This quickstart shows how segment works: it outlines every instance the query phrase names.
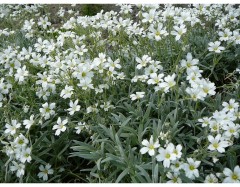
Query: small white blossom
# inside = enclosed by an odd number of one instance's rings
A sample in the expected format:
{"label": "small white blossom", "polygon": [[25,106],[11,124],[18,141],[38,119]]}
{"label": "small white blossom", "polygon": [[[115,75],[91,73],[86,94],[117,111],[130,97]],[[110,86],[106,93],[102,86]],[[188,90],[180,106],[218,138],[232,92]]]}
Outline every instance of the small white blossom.
{"label": "small white blossom", "polygon": [[235,166],[234,171],[233,171],[228,168],[224,168],[223,172],[226,177],[223,181],[223,183],[240,183],[240,168],[239,166]]}
{"label": "small white blossom", "polygon": [[48,175],[52,175],[53,173],[53,169],[51,169],[51,165],[49,164],[45,165],[47,166],[40,165],[39,170],[41,171],[38,173],[38,177],[44,179],[42,180],[47,181],[48,179]]}
{"label": "small white blossom", "polygon": [[223,149],[229,146],[229,145],[227,141],[221,140],[221,135],[219,134],[214,138],[213,136],[209,135],[208,138],[209,142],[211,143],[208,147],[208,149],[212,151],[216,150],[221,153],[225,152],[225,149]]}
{"label": "small white blossom", "polygon": [[68,120],[66,119],[62,121],[60,117],[58,117],[57,124],[53,126],[53,130],[56,130],[55,135],[58,136],[60,135],[60,133],[65,131],[66,130],[66,126],[65,126],[68,122]]}
{"label": "small white blossom", "polygon": [[80,110],[80,105],[78,105],[78,99],[73,103],[71,100],[69,104],[70,108],[68,109],[66,110],[68,110],[70,115],[72,115],[76,112]]}
{"label": "small white blossom", "polygon": [[191,158],[187,158],[188,163],[185,163],[184,166],[185,173],[187,177],[191,179],[195,179],[195,177],[199,177],[199,172],[197,168],[198,168],[201,162],[202,161],[195,161]]}
{"label": "small white blossom", "polygon": [[219,46],[222,44],[218,41],[214,42],[215,43],[211,42],[207,45],[209,45],[209,49],[208,47],[209,51],[214,51],[216,53],[221,53],[224,49],[225,51],[225,47]]}
{"label": "small white blossom", "polygon": [[182,182],[181,178],[180,178],[178,173],[173,173],[173,174],[169,172],[165,175],[171,180],[166,181],[168,182],[166,183],[182,183]]}
{"label": "small white blossom", "polygon": [[217,177],[213,174],[210,174],[206,176],[204,183],[218,183],[218,181]]}
{"label": "small white blossom", "polygon": [[142,148],[141,148],[140,152],[142,153],[140,154],[144,154],[148,152],[149,155],[152,156],[155,154],[155,149],[159,147],[160,145],[158,140],[157,139],[154,143],[153,140],[153,136],[151,136],[149,141],[145,139],[142,141],[142,145],[146,146]]}
{"label": "small white blossom", "polygon": [[13,172],[16,171],[17,173],[16,174],[18,178],[22,177],[25,173],[25,165],[21,163],[20,164],[16,163],[18,162],[12,161],[12,164],[14,165],[10,166],[10,170]]}
{"label": "small white blossom", "polygon": [[83,122],[78,122],[77,126],[75,127],[76,131],[76,134],[80,134],[83,129],[86,128],[86,123],[85,122],[81,123]]}
{"label": "small white blossom", "polygon": [[8,123],[5,125],[6,129],[4,132],[7,134],[11,134],[12,135],[16,134],[17,128],[18,130],[21,126],[21,123],[18,123],[17,120],[11,120],[11,125],[8,124]]}
{"label": "small white blossom", "polygon": [[143,98],[145,94],[145,92],[136,92],[136,94],[131,94],[130,96],[131,100],[134,100]]}
{"label": "small white blossom", "polygon": [[175,39],[176,41],[180,40],[181,36],[185,33],[186,33],[187,30],[184,24],[183,24],[181,25],[179,26],[181,27],[175,26],[173,27],[174,29],[175,30],[170,32],[172,33],[170,34],[175,35]]}
{"label": "small white blossom", "polygon": [[53,110],[55,107],[55,103],[51,103],[50,106],[47,102],[43,104],[42,107],[44,107],[39,109],[39,110],[41,114],[44,118],[46,120],[50,118],[50,116],[54,115],[55,113],[55,111]]}
{"label": "small white blossom", "polygon": [[158,151],[159,153],[156,157],[157,161],[161,162],[162,161],[163,161],[163,165],[165,168],[169,168],[170,166],[170,162],[174,160],[176,160],[176,157],[177,159],[175,152],[174,154],[175,146],[171,143],[169,143],[167,147],[165,148],[167,149],[165,149],[161,147],[160,147]]}
{"label": "small white blossom", "polygon": [[23,126],[24,124],[26,129],[30,129],[30,128],[34,123],[34,118],[33,120],[34,116],[35,115],[31,115],[29,120],[24,120],[23,122]]}

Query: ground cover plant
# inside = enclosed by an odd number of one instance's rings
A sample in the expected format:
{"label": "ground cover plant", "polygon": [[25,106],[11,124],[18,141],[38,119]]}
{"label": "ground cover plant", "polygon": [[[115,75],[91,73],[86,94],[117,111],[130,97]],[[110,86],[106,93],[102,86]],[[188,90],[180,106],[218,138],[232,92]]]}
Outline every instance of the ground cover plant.
{"label": "ground cover plant", "polygon": [[121,4],[118,11],[100,12],[92,16],[83,16],[73,4],[67,11],[61,5],[56,12],[51,12],[49,5],[0,5],[0,20],[0,170],[0,182],[72,182],[113,183],[117,182],[134,183],[220,183],[224,182],[240,183],[240,124],[240,112],[239,108],[240,94],[240,59],[240,28],[239,21],[240,9],[238,5],[218,4],[205,5],[201,4],[180,6],[169,5],[131,5]]}

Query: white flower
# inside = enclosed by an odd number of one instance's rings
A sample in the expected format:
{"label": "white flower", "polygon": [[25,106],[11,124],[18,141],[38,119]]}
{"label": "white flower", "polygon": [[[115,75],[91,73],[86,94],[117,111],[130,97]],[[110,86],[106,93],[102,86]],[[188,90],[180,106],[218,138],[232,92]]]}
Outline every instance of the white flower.
{"label": "white flower", "polygon": [[83,45],[80,47],[76,45],[75,44],[76,51],[75,49],[74,53],[77,54],[81,56],[89,50],[85,48],[86,46],[87,45]]}
{"label": "white flower", "polygon": [[169,143],[167,147],[165,148],[167,149],[165,149],[161,147],[160,147],[158,151],[159,153],[156,157],[157,161],[163,161],[163,164],[165,168],[169,168],[170,166],[170,161],[175,160],[176,160],[176,154],[174,152],[175,146],[171,143]]}
{"label": "white flower", "polygon": [[214,51],[216,53],[221,53],[221,51],[225,50],[225,48],[219,45],[221,45],[221,42],[217,41],[216,42],[212,43],[214,42],[211,42],[207,45],[209,45],[209,49],[208,47],[209,51]]}
{"label": "white flower", "polygon": [[84,90],[87,90],[88,88],[93,89],[94,89],[92,82],[92,79],[84,79],[80,80],[80,83],[78,84],[76,84]]}
{"label": "white flower", "polygon": [[[87,63],[83,65],[81,62],[75,69],[74,73],[73,71],[73,76],[77,78],[79,81],[80,79],[80,82],[84,80],[88,82],[91,81],[94,75],[94,71],[93,73],[92,68],[90,65],[90,64]],[[100,64],[98,67],[95,68],[99,68]],[[102,64],[101,65],[102,67]]]}
{"label": "white flower", "polygon": [[214,83],[213,83],[208,80],[202,79],[201,82],[200,87],[202,90],[205,96],[208,94],[211,95],[215,95],[216,92],[215,91],[216,87]]}
{"label": "white flower", "polygon": [[221,126],[221,124],[215,120],[211,120],[210,122],[210,126],[208,127],[210,127],[210,131],[213,132],[219,132],[219,130]]}
{"label": "white flower", "polygon": [[43,18],[41,17],[40,16],[38,23],[38,25],[44,27],[42,28],[46,29],[48,25],[49,26],[52,24],[48,21],[48,17]]}
{"label": "white flower", "polygon": [[204,118],[198,119],[199,120],[197,121],[202,123],[202,127],[205,127],[209,125],[210,123],[211,118],[206,117],[202,117]]}
{"label": "white flower", "polygon": [[179,158],[177,159],[181,158],[182,152],[181,153],[182,148],[182,144],[181,146],[180,144],[175,147],[177,148],[174,148],[173,154],[177,155],[176,156],[176,158]]}
{"label": "white flower", "polygon": [[144,73],[146,77],[147,75],[147,78],[149,74],[150,75],[155,73],[159,70],[152,64],[150,65],[144,69]]}
{"label": "white flower", "polygon": [[186,30],[185,25],[181,24],[183,25],[180,25],[180,27],[176,26],[172,27],[176,30],[172,31],[171,30],[171,34],[176,36],[175,39],[177,42],[179,40],[184,33],[186,33],[187,29]]}
{"label": "white flower", "polygon": [[199,63],[199,60],[197,59],[193,59],[192,54],[191,53],[187,53],[186,60],[185,59],[181,60],[181,67],[188,68],[186,69],[191,69],[191,68]]}
{"label": "white flower", "polygon": [[78,105],[78,99],[73,103],[71,100],[69,104],[71,108],[67,109],[68,110],[70,115],[73,115],[75,112],[80,110],[80,105]]}
{"label": "white flower", "polygon": [[109,101],[108,102],[104,102],[101,106],[100,104],[100,108],[104,109],[104,111],[109,111],[109,109],[113,109],[116,108],[112,105],[111,105]]}
{"label": "white flower", "polygon": [[15,76],[15,80],[18,81],[19,81],[19,83],[25,82],[24,81],[24,79],[27,75],[28,77],[29,72],[26,70],[26,66],[25,65],[21,68],[18,68],[16,73]]}
{"label": "white flower", "polygon": [[74,90],[72,86],[70,86],[66,85],[64,89],[61,91],[60,96],[65,99],[68,98],[70,98],[73,93],[72,91]]}
{"label": "white flower", "polygon": [[113,60],[109,57],[106,64],[105,63],[105,67],[109,68],[110,71],[112,71],[117,68],[117,69],[121,69],[122,66],[120,64],[120,59],[118,59],[114,61],[111,61]]}
{"label": "white flower", "polygon": [[173,172],[175,173],[179,173],[179,170],[183,168],[183,163],[178,160],[174,160],[173,162],[172,160],[172,163],[170,167]]}
{"label": "white flower", "polygon": [[169,90],[169,89],[176,85],[176,81],[174,80],[176,76],[175,72],[174,74],[166,76],[164,79],[165,82],[159,83],[159,87],[163,89],[166,94]]}
{"label": "white flower", "polygon": [[131,94],[130,96],[131,100],[134,100],[139,99],[144,97],[145,93],[146,92],[136,92],[136,94]]}
{"label": "white flower", "polygon": [[227,41],[231,38],[232,34],[233,33],[229,30],[231,29],[226,28],[223,33],[221,30],[218,34],[220,36],[219,40],[222,41]]}
{"label": "white flower", "polygon": [[96,107],[98,107],[98,103],[97,103],[92,106],[87,107],[87,113],[92,113],[90,112],[98,113],[99,111],[100,110]]}
{"label": "white flower", "polygon": [[190,96],[192,100],[197,101],[198,99],[200,100],[204,100],[205,94],[206,93],[202,93],[204,92],[198,87],[194,87],[192,88],[188,87],[187,86],[186,91]]}
{"label": "white flower", "polygon": [[209,134],[208,139],[211,144],[208,147],[208,149],[212,151],[216,150],[221,153],[225,152],[225,149],[223,149],[229,146],[229,143],[226,141],[221,140],[221,135],[219,134],[214,138],[214,137],[210,135]]}
{"label": "white flower", "polygon": [[142,141],[142,145],[146,146],[140,149],[141,154],[144,154],[148,152],[149,155],[152,156],[155,154],[155,149],[159,147],[160,145],[158,140],[155,141],[157,142],[153,142],[153,136],[151,136],[149,141],[145,139]]}
{"label": "white flower", "polygon": [[235,166],[234,171],[232,171],[228,168],[224,168],[223,172],[226,177],[223,181],[223,183],[240,183],[240,168],[239,166]]}
{"label": "white flower", "polygon": [[151,9],[149,12],[149,13],[144,12],[142,15],[144,19],[142,19],[143,24],[144,23],[147,22],[152,23],[154,20],[156,16],[156,10],[155,9]]}
{"label": "white flower", "polygon": [[4,132],[7,134],[11,134],[12,135],[16,134],[16,130],[20,128],[21,127],[21,123],[18,123],[17,120],[11,120],[11,125],[7,124],[4,126],[7,128]]}
{"label": "white flower", "polygon": [[47,102],[43,104],[42,107],[44,108],[40,108],[39,111],[40,111],[42,116],[43,116],[45,120],[49,119],[50,117],[51,116],[55,114],[55,111],[53,110],[55,107],[55,103],[51,103],[50,106]]}
{"label": "white flower", "polygon": [[75,127],[76,131],[76,134],[80,134],[81,131],[86,127],[86,123],[85,122],[81,123],[83,122],[78,122],[77,126]]}
{"label": "white flower", "polygon": [[41,164],[39,168],[40,172],[39,171],[38,176],[39,178],[43,178],[44,181],[47,181],[48,179],[48,175],[54,174],[53,173],[53,169],[51,169],[51,165],[49,164],[48,163],[45,167],[42,165]]}
{"label": "white flower", "polygon": [[65,126],[68,122],[68,120],[66,119],[62,121],[60,117],[58,117],[57,124],[53,126],[53,130],[56,130],[55,134],[56,136],[60,135],[60,133],[65,131],[66,130],[66,126]]}
{"label": "white flower", "polygon": [[34,123],[34,118],[33,120],[34,116],[35,115],[31,115],[29,120],[24,120],[23,122],[23,126],[24,124],[26,129],[30,129],[30,128]]}
{"label": "white flower", "polygon": [[234,136],[235,138],[239,138],[240,126],[239,124],[230,123],[230,124],[224,126],[221,128],[225,130],[224,135],[224,136],[229,137]]}
{"label": "white flower", "polygon": [[184,166],[185,173],[187,177],[191,179],[195,179],[195,177],[199,177],[199,172],[197,168],[198,168],[201,162],[202,161],[195,161],[191,158],[187,158],[188,163],[185,163]]}
{"label": "white flower", "polygon": [[240,34],[238,30],[234,30],[236,31],[233,31],[233,35],[232,39],[235,43],[236,44],[240,44]]}
{"label": "white flower", "polygon": [[143,55],[142,59],[141,59],[138,57],[136,57],[136,60],[138,64],[137,67],[137,69],[141,69],[142,67],[146,67],[149,62],[150,64],[151,59],[152,58],[147,55]]}
{"label": "white flower", "polygon": [[[200,79],[202,75],[201,76],[200,72],[196,72],[192,69],[194,69],[198,66],[191,66],[191,68],[188,68],[187,71],[187,78],[186,78],[189,82],[192,88],[199,89],[199,84],[201,83],[201,79]],[[191,71],[192,70],[194,71]]]}
{"label": "white flower", "polygon": [[178,173],[173,173],[173,174],[169,172],[165,175],[171,180],[167,181],[167,183],[182,183],[182,181],[180,177],[179,179]]}
{"label": "white flower", "polygon": [[28,149],[24,149],[21,153],[21,157],[20,160],[23,164],[24,163],[27,161],[29,163],[30,163],[32,159],[31,156],[31,148],[26,148]]}
{"label": "white flower", "polygon": [[210,174],[206,176],[204,183],[218,183],[218,181],[217,177],[213,174]]}
{"label": "white flower", "polygon": [[29,140],[22,134],[21,134],[15,138],[14,141],[14,145],[18,148],[25,148],[29,142]]}
{"label": "white flower", "polygon": [[214,156],[212,157],[213,163],[219,162],[218,161],[220,160],[216,157]]}
{"label": "white flower", "polygon": [[151,74],[150,75],[150,79],[146,82],[149,84],[157,84],[164,81],[163,80],[162,78],[164,77],[164,74],[158,74],[157,76],[157,73],[153,73]]}
{"label": "white flower", "polygon": [[[47,72],[42,73],[44,74],[38,73],[37,74],[37,75],[40,79],[36,81],[37,86],[38,85],[42,85],[42,87],[45,91],[50,87],[50,83],[54,80],[52,80],[52,76],[47,74]],[[45,60],[48,62],[48,61],[46,58]],[[44,64],[43,62],[42,65]]]}
{"label": "white flower", "polygon": [[106,54],[102,53],[99,53],[98,57],[100,58],[95,58],[93,61],[92,65],[94,68],[98,68],[97,67],[105,62],[106,62]]}
{"label": "white flower", "polygon": [[230,98],[229,103],[225,102],[222,103],[222,106],[224,106],[224,109],[222,109],[226,112],[231,111],[229,112],[233,112],[233,111],[238,109],[239,105],[239,103],[234,101],[236,100],[235,99],[231,99]]}
{"label": "white flower", "polygon": [[13,171],[17,171],[16,175],[17,175],[18,178],[22,177],[25,173],[25,165],[21,163],[19,165],[17,162],[13,161],[12,160],[13,166],[10,166],[10,170],[13,172]]}
{"label": "white flower", "polygon": [[154,39],[153,38],[157,41],[161,40],[163,36],[167,36],[168,35],[167,31],[163,27],[162,23],[159,23],[156,30],[153,26],[154,25],[150,25],[149,30],[150,31],[149,36],[150,39]]}
{"label": "white flower", "polygon": [[26,105],[24,105],[23,108],[24,113],[28,113],[30,106]]}

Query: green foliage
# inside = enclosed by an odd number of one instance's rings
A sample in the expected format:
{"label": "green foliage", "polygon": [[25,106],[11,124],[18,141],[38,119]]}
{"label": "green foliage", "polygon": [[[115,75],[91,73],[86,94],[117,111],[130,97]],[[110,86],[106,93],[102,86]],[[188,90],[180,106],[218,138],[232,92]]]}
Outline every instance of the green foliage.
{"label": "green foliage", "polygon": [[102,10],[103,6],[104,5],[98,4],[82,4],[81,7],[81,12],[83,16],[93,16],[100,12]]}
{"label": "green foliage", "polygon": [[[215,24],[219,16],[230,19],[228,13],[221,9],[230,9],[227,5],[206,6],[206,15],[200,12],[201,8],[173,7],[176,17],[164,17],[163,13],[168,8],[163,5],[159,6],[156,20],[143,22],[144,14],[150,11],[154,7],[146,6],[138,7],[139,12],[134,19],[130,13],[100,13],[97,18],[93,16],[100,12],[104,5],[92,4],[82,4],[79,17],[70,11],[63,16],[59,16],[62,10],[55,15],[60,21],[57,26],[48,26],[44,29],[39,20],[47,17],[52,21],[50,9],[47,5],[37,6],[36,13],[32,7],[14,5],[9,8],[11,15],[7,15],[0,20],[0,29],[7,28],[15,32],[8,36],[0,34],[0,112],[0,182],[26,182],[30,183],[47,182],[61,183],[66,182],[119,183],[165,183],[170,180],[169,174],[176,173],[181,181],[185,183],[204,182],[209,174],[222,173],[226,167],[232,170],[239,164],[240,156],[239,136],[232,134],[228,140],[229,146],[225,148],[225,152],[213,151],[209,149],[210,142],[208,137],[226,133],[224,129],[216,130],[208,124],[205,128],[199,120],[205,117],[222,125],[229,126],[233,120],[235,125],[239,124],[239,106],[233,117],[223,103],[233,99],[236,105],[240,100],[239,75],[235,70],[239,68],[240,46],[234,40],[222,41],[221,46],[225,46],[225,50],[219,53],[208,51],[209,43],[219,40],[218,30]],[[198,59],[197,69],[202,70],[200,83],[196,81],[194,86],[200,88],[197,92],[203,92],[202,80],[209,80],[216,88],[214,94],[208,94],[200,99],[193,99],[186,91],[190,84],[187,69],[181,65],[181,60],[185,59],[189,52],[194,59]],[[173,168],[175,163],[171,159],[171,167],[166,167],[163,161],[158,161],[159,147],[166,149],[170,143],[182,146],[180,158],[175,160],[179,161],[182,166],[186,166],[188,157],[201,162],[198,168],[199,177],[192,178],[186,176],[186,168],[181,168],[178,174]],[[25,136],[31,149],[31,162],[24,162],[25,172],[20,178],[12,168],[14,161],[19,161],[16,139],[21,134]],[[187,30],[178,41],[171,32],[184,11],[189,11],[200,20],[193,25],[190,21],[183,21]],[[162,73],[164,78],[158,83],[166,83],[170,88],[166,91],[163,86],[160,90],[155,89],[156,84],[147,83],[153,74],[147,73],[148,67],[153,64],[158,75]],[[167,35],[159,40],[149,37],[151,25],[156,28],[158,22],[163,24],[161,29],[166,29]],[[141,149],[146,146],[143,141],[150,141],[150,137],[159,144],[151,156],[149,152],[141,153]],[[48,119],[41,111],[44,104],[55,103],[54,113]],[[50,164],[53,171],[46,180],[39,176],[41,165],[46,166]],[[7,124],[11,124],[13,119],[22,124],[13,134],[6,133]],[[137,68],[137,58],[141,59],[145,54],[152,58],[145,67]],[[24,65],[28,72],[21,84],[16,76]],[[81,108],[72,115],[69,108],[74,109],[69,102],[77,100]],[[34,120],[30,129],[25,128],[24,121],[29,119],[32,114]],[[34,23],[30,31],[22,28],[31,18]],[[143,97],[135,100],[130,97],[138,92],[144,92]],[[174,84],[167,83],[167,76],[177,75],[173,79]],[[7,94],[2,92],[5,88],[5,83],[11,84]],[[109,65],[111,61],[119,60],[118,67]],[[234,24],[227,26],[233,30],[237,30],[239,25]],[[57,124],[59,119],[68,121],[64,130],[64,123]],[[134,76],[146,75],[145,76],[135,81]],[[222,182],[226,176],[218,177],[218,182]],[[68,92],[65,86],[69,86],[74,89]],[[72,96],[64,98],[64,91]],[[24,107],[30,107],[26,112]],[[236,134],[240,133],[238,127]],[[45,73],[46,77],[40,78]],[[222,120],[222,115],[227,115]],[[86,85],[80,85],[85,81]],[[230,122],[224,122],[227,118]]]}

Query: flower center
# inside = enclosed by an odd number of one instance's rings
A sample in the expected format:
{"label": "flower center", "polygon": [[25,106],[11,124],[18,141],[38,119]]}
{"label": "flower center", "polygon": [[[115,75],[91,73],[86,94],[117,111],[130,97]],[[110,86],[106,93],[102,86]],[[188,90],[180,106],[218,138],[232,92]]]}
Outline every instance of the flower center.
{"label": "flower center", "polygon": [[190,67],[192,66],[190,62],[187,62],[186,66],[187,64],[187,67],[191,68]]}
{"label": "flower center", "polygon": [[235,174],[233,174],[232,177],[233,180],[237,180],[238,178],[239,177]]}
{"label": "flower center", "polygon": [[26,158],[30,156],[27,152],[25,155]]}
{"label": "flower center", "polygon": [[214,143],[213,146],[216,150],[219,146],[219,144],[218,143]]}
{"label": "flower center", "polygon": [[165,158],[169,159],[171,155],[168,153],[167,153],[165,157]]}
{"label": "flower center", "polygon": [[230,131],[229,132],[233,134],[235,131],[234,129],[230,129]]}
{"label": "flower center", "polygon": [[215,130],[215,132],[218,128],[216,124],[214,127],[213,125],[213,130]]}
{"label": "flower center", "polygon": [[203,88],[203,90],[206,94],[210,91],[209,90],[208,88]]}
{"label": "flower center", "polygon": [[49,113],[50,112],[50,108],[46,108],[46,112]]}
{"label": "flower center", "polygon": [[214,183],[213,179],[211,177],[208,182],[210,183]]}
{"label": "flower center", "polygon": [[177,178],[175,177],[173,177],[172,181],[175,183],[177,183]]}
{"label": "flower center", "polygon": [[190,170],[194,170],[196,168],[192,165],[190,165],[189,168]]}
{"label": "flower center", "polygon": [[150,150],[153,150],[154,148],[153,144],[152,146],[151,144],[149,147]]}
{"label": "flower center", "polygon": [[43,173],[48,174],[48,170],[45,169],[43,172]]}
{"label": "flower center", "polygon": [[24,142],[21,138],[18,142],[19,145],[22,145]]}
{"label": "flower center", "polygon": [[234,106],[230,105],[229,104],[228,109],[233,109],[233,107]]}
{"label": "flower center", "polygon": [[86,72],[82,72],[82,77],[86,77]]}

